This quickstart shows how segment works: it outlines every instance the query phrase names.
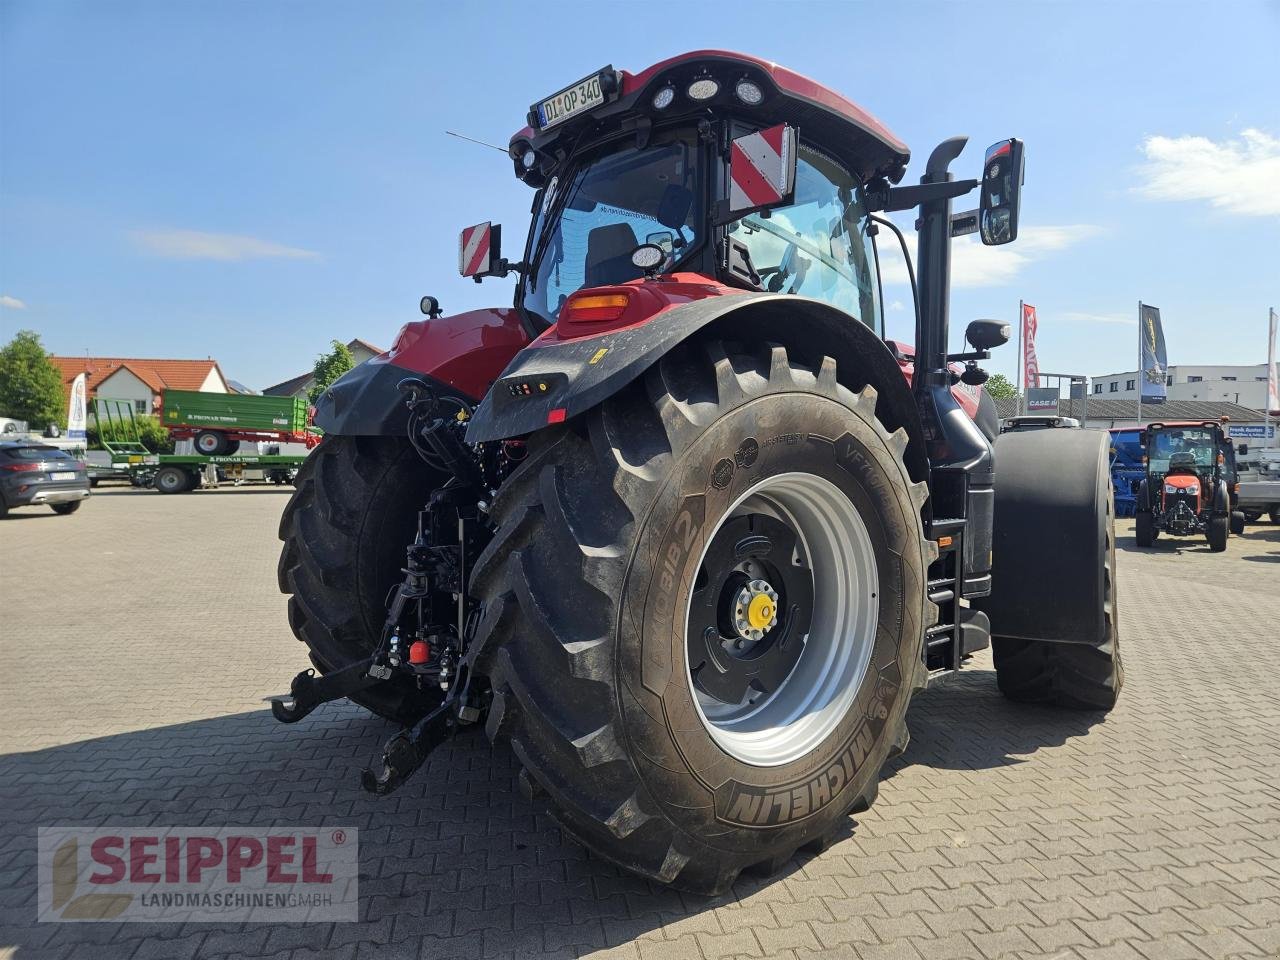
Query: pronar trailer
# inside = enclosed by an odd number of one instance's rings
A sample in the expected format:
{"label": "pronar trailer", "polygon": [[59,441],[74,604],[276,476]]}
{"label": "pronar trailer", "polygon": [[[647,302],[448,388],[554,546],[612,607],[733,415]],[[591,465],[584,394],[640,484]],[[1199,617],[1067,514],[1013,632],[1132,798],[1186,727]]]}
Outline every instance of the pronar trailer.
{"label": "pronar trailer", "polygon": [[126,401],[96,399],[94,409],[100,444],[109,454],[111,472],[124,472],[136,486],[149,486],[163,493],[182,493],[226,480],[237,482],[254,479],[281,484],[292,483],[307,455],[255,454],[232,455],[172,454],[156,454],[145,448],[131,404]]}
{"label": "pronar trailer", "polygon": [[210,393],[198,391],[166,390],[162,393],[161,422],[176,440],[192,439],[198,453],[206,455],[234,455],[242,441],[258,441],[303,443],[309,448],[319,442],[319,435],[307,430],[307,403],[300,397]]}

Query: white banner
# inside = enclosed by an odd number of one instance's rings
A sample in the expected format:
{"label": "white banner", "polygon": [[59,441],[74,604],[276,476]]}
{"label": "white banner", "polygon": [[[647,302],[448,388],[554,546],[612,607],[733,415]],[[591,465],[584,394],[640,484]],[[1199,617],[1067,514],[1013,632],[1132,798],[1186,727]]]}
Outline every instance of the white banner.
{"label": "white banner", "polygon": [[86,400],[86,387],[87,377],[86,373],[81,373],[75,379],[72,384],[70,397],[66,437],[71,440],[86,440],[87,417]]}

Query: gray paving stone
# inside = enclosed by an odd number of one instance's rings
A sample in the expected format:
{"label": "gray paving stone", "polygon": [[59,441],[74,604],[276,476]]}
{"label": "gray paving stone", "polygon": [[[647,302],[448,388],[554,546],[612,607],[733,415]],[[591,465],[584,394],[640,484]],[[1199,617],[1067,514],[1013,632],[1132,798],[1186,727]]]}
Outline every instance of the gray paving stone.
{"label": "gray paving stone", "polygon": [[[1122,522],[1120,573],[1127,687],[1108,718],[1007,703],[995,688],[989,652],[975,655],[968,670],[930,686],[911,709],[912,744],[881,787],[879,803],[822,856],[797,856],[782,878],[742,877],[727,898],[697,899],[635,879],[587,854],[521,799],[511,756],[472,732],[444,746],[417,777],[391,798],[368,798],[355,779],[394,727],[346,704],[331,704],[290,729],[273,723],[259,698],[280,690],[304,661],[274,583],[274,527],[288,494],[228,488],[174,499],[127,489],[96,497],[70,524],[0,523],[0,552],[32,558],[0,578],[0,608],[6,609],[6,675],[0,715],[0,958],[357,960],[368,958],[690,960],[743,957],[948,958],[1052,957],[1109,960],[1219,960],[1280,952],[1280,700],[1256,685],[1256,665],[1273,656],[1274,641],[1257,624],[1280,622],[1274,565],[1244,560],[1280,551],[1280,527],[1254,526],[1222,556],[1186,548],[1136,551]],[[352,825],[361,829],[361,923],[260,926],[34,925],[34,828],[46,823]],[[57,575],[58,551],[46,549],[48,537],[73,537],[77,555],[106,572],[82,585],[90,615],[51,625],[25,598]],[[99,653],[92,685],[51,685],[61,647],[92,634]],[[238,624],[213,643],[193,609],[220,609],[236,597]]]}

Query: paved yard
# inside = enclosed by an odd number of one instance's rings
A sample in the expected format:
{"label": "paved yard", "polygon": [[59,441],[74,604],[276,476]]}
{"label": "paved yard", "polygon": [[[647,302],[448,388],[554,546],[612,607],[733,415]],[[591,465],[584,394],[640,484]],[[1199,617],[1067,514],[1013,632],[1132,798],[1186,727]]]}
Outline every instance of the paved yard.
{"label": "paved yard", "polygon": [[[779,957],[921,958],[1012,957],[1160,960],[1280,955],[1280,693],[1275,689],[1280,636],[1280,527],[1256,526],[1219,556],[1197,544],[1138,553],[1124,525],[1120,574],[1127,687],[1118,710],[1106,718],[1009,705],[997,694],[989,656],[930,688],[912,707],[912,746],[887,772],[879,803],[822,856],[798,858],[774,880],[743,879],[729,896],[709,901],[654,887],[589,858],[522,801],[510,757],[473,733],[447,746],[401,792],[380,801],[360,791],[356,774],[393,728],[347,705],[328,705],[293,728],[275,724],[260,698],[281,690],[304,662],[275,586],[276,522],[289,491],[230,488],[175,497],[105,488],[73,518],[22,510],[0,528],[0,957],[182,960],[194,957],[576,957],[662,958]],[[38,824],[351,825],[360,827],[363,923],[328,925],[35,925],[34,849]]]}

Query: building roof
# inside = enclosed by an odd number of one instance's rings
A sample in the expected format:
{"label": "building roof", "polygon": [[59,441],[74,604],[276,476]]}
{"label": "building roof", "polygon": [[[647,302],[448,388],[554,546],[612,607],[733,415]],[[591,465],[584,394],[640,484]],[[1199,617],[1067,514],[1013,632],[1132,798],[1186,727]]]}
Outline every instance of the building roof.
{"label": "building roof", "polygon": [[[314,375],[309,371],[263,389],[263,395],[288,396],[296,394]],[[384,349],[360,338],[355,338],[346,343],[347,349],[352,350],[358,346],[376,356],[385,353]]]}
{"label": "building roof", "polygon": [[122,369],[126,369],[156,393],[166,389],[200,390],[211,370],[217,370],[223,382],[227,382],[217,362],[212,359],[197,360],[93,357],[64,357],[52,356],[51,359],[61,372],[65,391],[69,398],[71,382],[82,372],[87,373],[87,395],[92,396],[100,384]]}
{"label": "building roof", "polygon": [[[1252,422],[1264,419],[1264,412],[1233,403],[1216,401],[1168,401],[1160,404],[1142,403],[1142,416],[1144,421],[1165,420],[1215,420],[1225,416],[1236,422]],[[1087,417],[1089,421],[1108,420],[1119,421],[1134,421],[1138,412],[1137,399],[1103,399],[1090,396],[1087,402]],[[1082,399],[1059,399],[1059,415],[1073,417],[1085,422],[1086,404]],[[1016,398],[995,400],[998,414],[1002,419],[1018,415],[1018,402]]]}

